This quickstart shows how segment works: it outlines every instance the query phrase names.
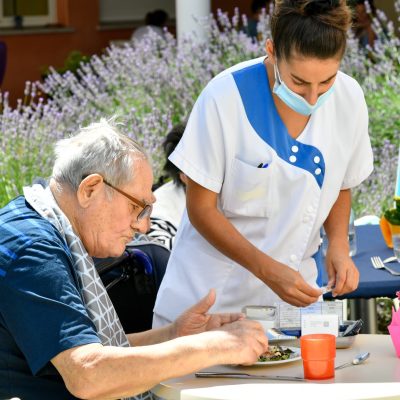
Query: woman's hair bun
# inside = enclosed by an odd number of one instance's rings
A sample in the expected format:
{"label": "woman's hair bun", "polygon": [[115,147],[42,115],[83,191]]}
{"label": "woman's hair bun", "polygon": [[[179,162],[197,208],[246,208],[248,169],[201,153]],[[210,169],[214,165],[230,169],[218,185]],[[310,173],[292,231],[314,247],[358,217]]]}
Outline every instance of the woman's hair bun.
{"label": "woman's hair bun", "polygon": [[303,8],[304,15],[309,16],[321,14],[328,12],[334,8],[338,7],[340,5],[340,1],[338,0],[309,0],[304,6],[304,10]]}

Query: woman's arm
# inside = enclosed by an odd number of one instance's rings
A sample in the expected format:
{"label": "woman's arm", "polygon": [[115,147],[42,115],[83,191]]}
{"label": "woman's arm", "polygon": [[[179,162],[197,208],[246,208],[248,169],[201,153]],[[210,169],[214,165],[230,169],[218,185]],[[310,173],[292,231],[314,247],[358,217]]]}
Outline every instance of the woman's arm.
{"label": "woman's arm", "polygon": [[312,287],[305,282],[300,273],[268,256],[253,245],[243,236],[217,208],[217,194],[205,188],[188,178],[187,189],[187,210],[191,223],[208,242],[222,253],[247,269],[266,284],[285,301],[296,306],[306,306],[318,300],[321,291]]}

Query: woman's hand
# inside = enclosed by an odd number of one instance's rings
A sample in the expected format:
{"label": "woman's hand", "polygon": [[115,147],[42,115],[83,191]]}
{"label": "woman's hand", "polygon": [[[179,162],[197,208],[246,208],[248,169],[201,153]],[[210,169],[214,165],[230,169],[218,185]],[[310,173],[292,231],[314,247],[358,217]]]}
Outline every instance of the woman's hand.
{"label": "woman's hand", "polygon": [[351,191],[347,189],[341,191],[324,224],[324,227],[328,237],[329,242],[326,257],[326,266],[328,277],[328,287],[334,287],[332,293],[333,297],[354,291],[358,286],[359,278],[359,272],[349,255],[348,227],[351,207]]}
{"label": "woman's hand", "polygon": [[317,301],[322,294],[321,289],[313,287],[306,282],[300,273],[292,268],[269,257],[264,259],[267,261],[262,265],[261,264],[256,272],[256,276],[264,282],[268,286],[284,301],[292,305],[299,307],[305,307]]}
{"label": "woman's hand", "polygon": [[196,304],[179,316],[172,326],[172,336],[175,337],[190,335],[204,332],[210,330],[219,328],[224,325],[235,321],[244,319],[245,318],[244,314],[240,313],[207,314],[209,310],[215,302],[216,296],[215,290],[211,289],[207,295]]}
{"label": "woman's hand", "polygon": [[328,277],[328,287],[333,287],[332,296],[334,297],[351,292],[357,289],[359,281],[359,272],[357,268],[349,255],[349,245],[346,237],[343,242],[335,241],[329,242],[326,257],[326,265]]}

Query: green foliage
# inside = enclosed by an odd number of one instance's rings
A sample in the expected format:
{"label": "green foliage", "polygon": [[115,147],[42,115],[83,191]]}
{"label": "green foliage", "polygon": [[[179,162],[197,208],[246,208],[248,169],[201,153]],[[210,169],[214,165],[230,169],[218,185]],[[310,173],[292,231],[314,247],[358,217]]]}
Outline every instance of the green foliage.
{"label": "green foliage", "polygon": [[[63,66],[55,69],[61,75],[69,71],[73,73],[77,74],[78,69],[80,68],[82,63],[86,63],[90,61],[90,57],[83,54],[79,51],[75,50],[68,54]],[[42,70],[42,77],[45,78],[52,73],[51,69],[48,67],[44,67]]]}
{"label": "green foliage", "polygon": [[378,298],[377,301],[377,327],[378,333],[383,334],[388,334],[388,328],[387,328],[391,321],[392,313],[392,300],[388,298]]}
{"label": "green foliage", "polygon": [[52,154],[53,148],[53,141],[43,140],[39,137],[31,137],[29,138],[18,136],[10,138],[8,146],[11,151],[4,154],[0,164],[0,168],[2,172],[0,175],[0,205],[3,206],[11,199],[15,197],[17,193],[22,193],[23,186],[32,182],[34,178],[51,176],[51,169],[49,164],[43,163],[43,159]]}
{"label": "green foliage", "polygon": [[393,225],[400,225],[400,197],[395,197],[395,208],[392,208],[388,209],[384,212],[384,216],[389,223]]}
{"label": "green foliage", "polygon": [[[393,143],[400,138],[400,120],[399,116],[400,110],[400,95],[390,82],[382,81],[377,89],[366,92],[366,99],[369,111],[369,128],[371,133],[371,143],[373,147],[379,146],[386,139]],[[400,67],[399,69],[399,76],[400,74]]]}

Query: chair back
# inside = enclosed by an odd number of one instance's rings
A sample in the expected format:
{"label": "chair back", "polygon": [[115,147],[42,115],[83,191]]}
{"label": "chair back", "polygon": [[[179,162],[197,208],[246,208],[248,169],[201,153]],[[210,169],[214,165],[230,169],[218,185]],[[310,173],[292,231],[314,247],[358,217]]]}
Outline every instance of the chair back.
{"label": "chair back", "polygon": [[117,313],[123,327],[126,333],[133,333],[147,330],[152,328],[153,310],[158,290],[165,272],[170,253],[169,249],[158,242],[143,241],[131,242],[127,247],[124,255],[116,258],[99,259],[95,259],[95,266],[105,286]]}

